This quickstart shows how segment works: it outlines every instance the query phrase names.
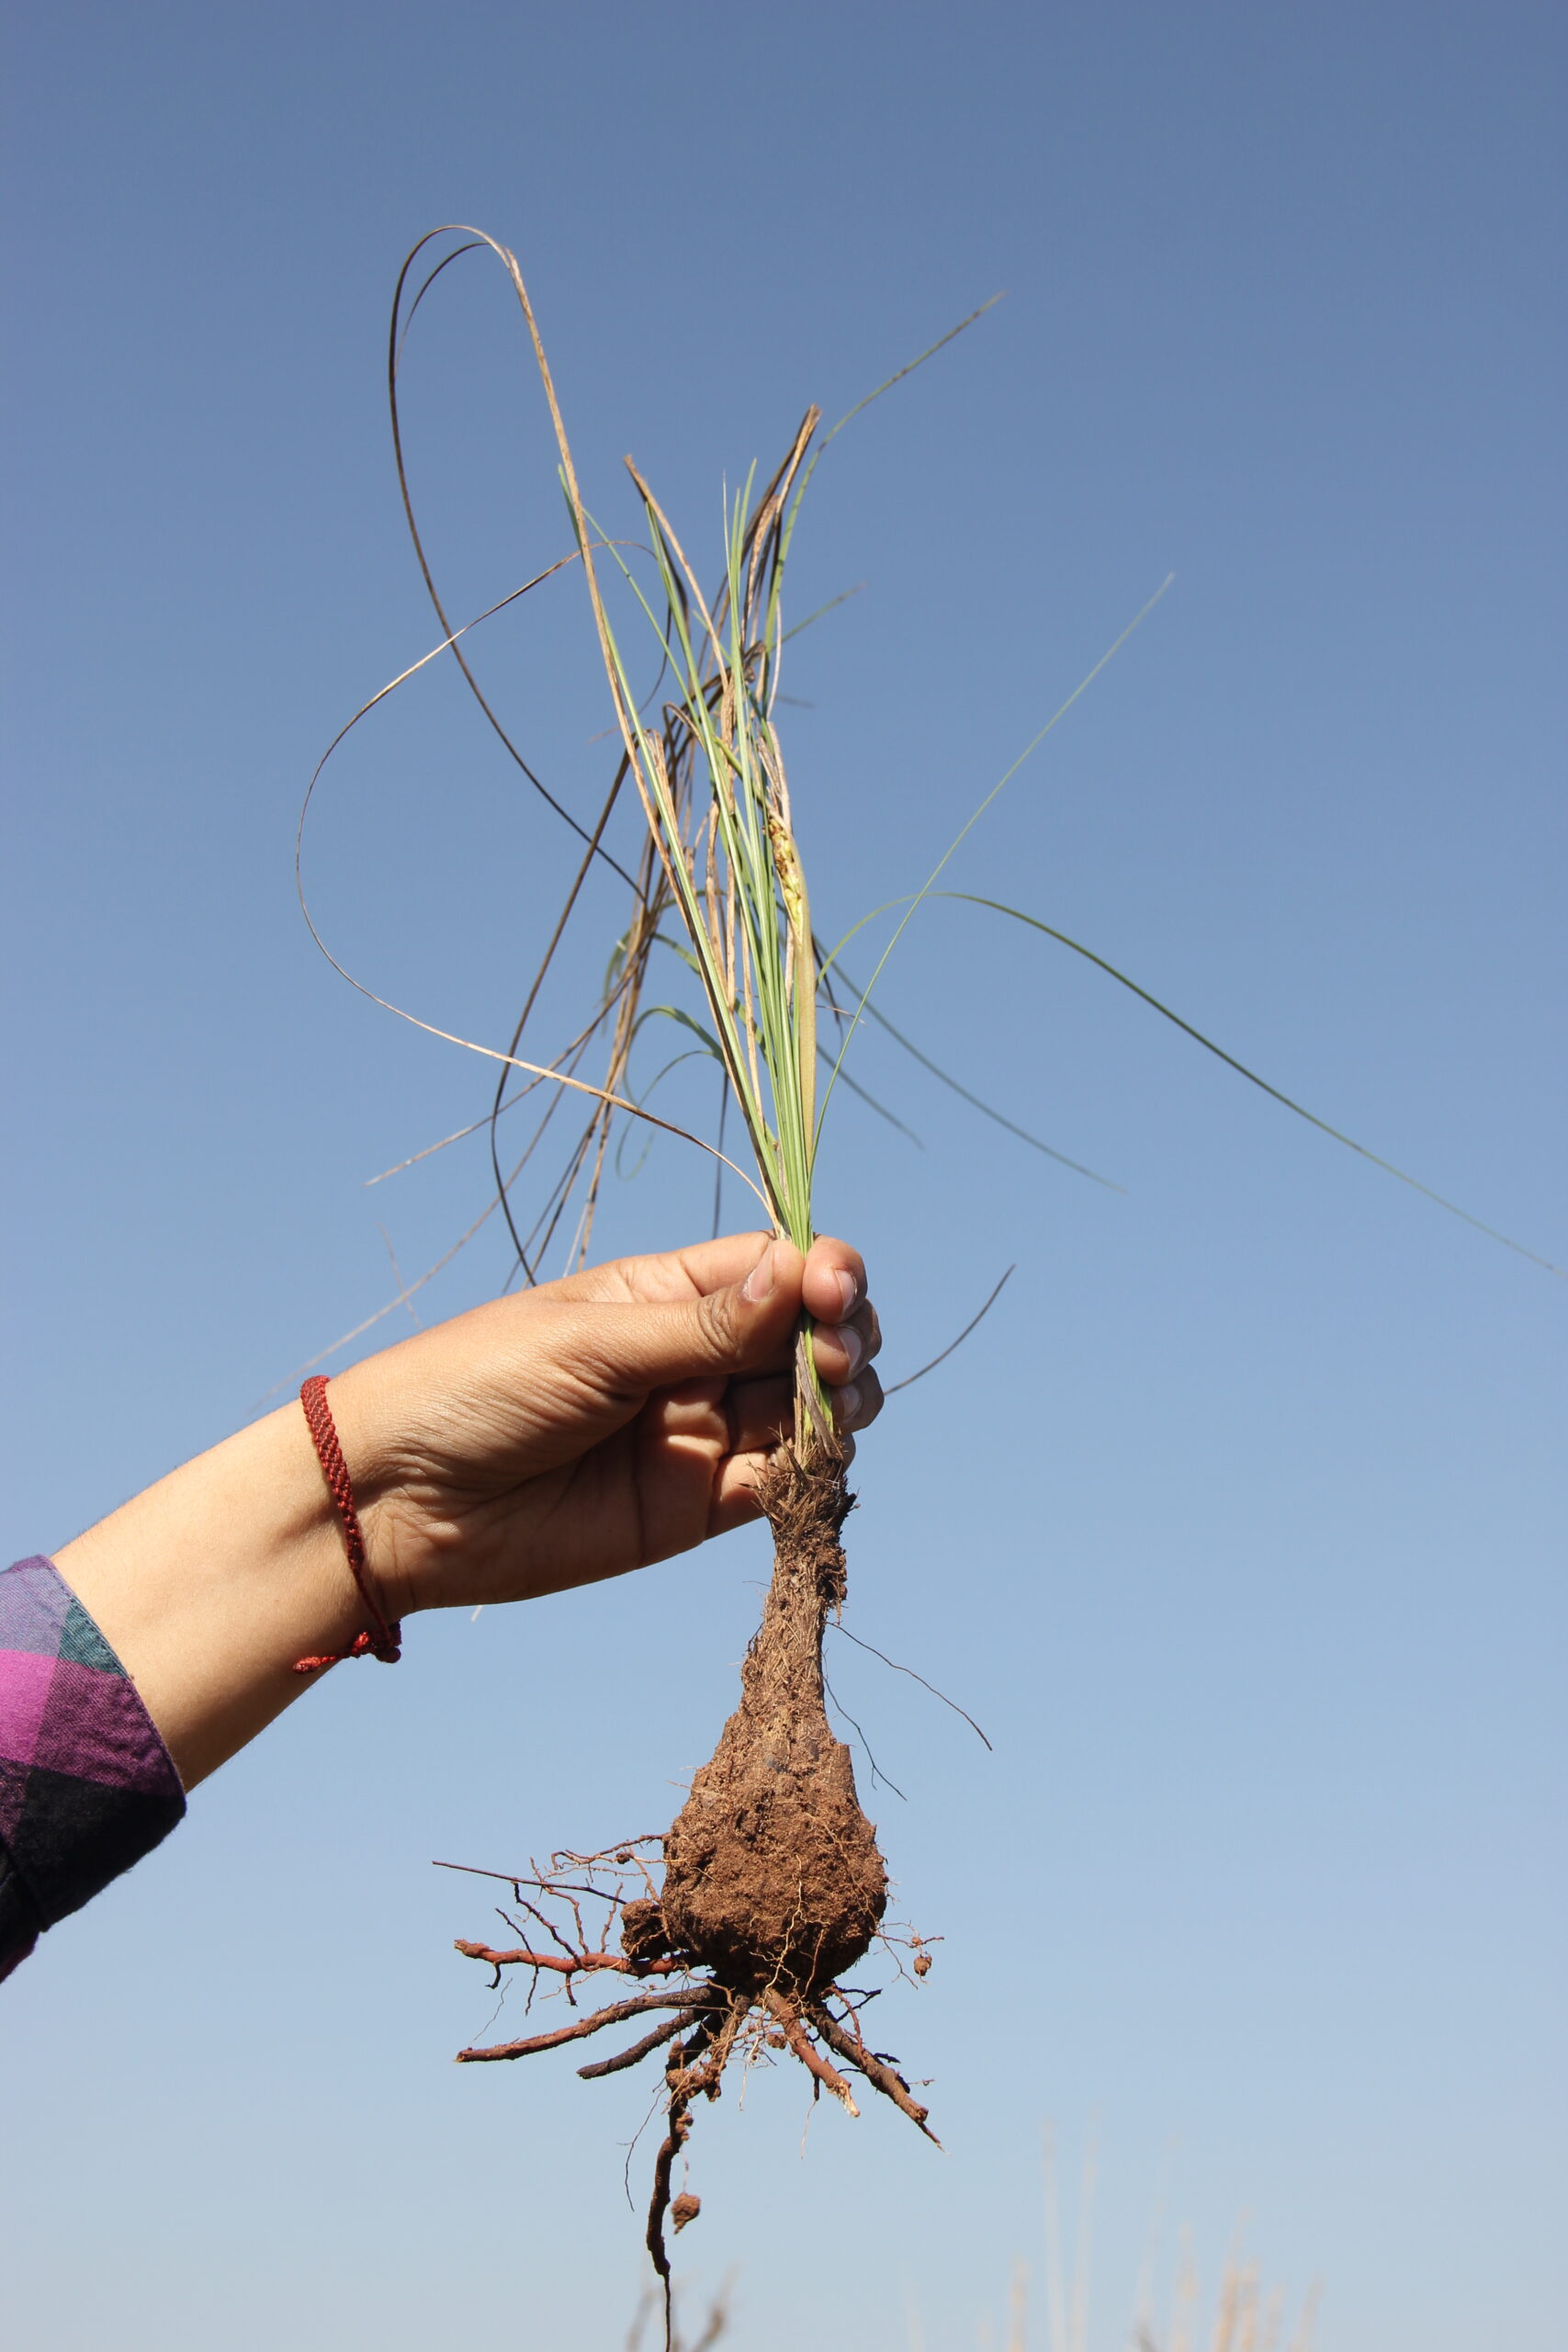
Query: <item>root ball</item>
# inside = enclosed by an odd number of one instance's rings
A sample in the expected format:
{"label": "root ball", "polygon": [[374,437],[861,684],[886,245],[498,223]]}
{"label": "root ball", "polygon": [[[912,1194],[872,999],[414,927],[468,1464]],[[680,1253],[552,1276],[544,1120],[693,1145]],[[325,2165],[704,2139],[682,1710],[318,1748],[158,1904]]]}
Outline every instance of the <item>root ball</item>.
{"label": "root ball", "polygon": [[[742,1697],[666,1839],[660,1928],[670,1951],[690,1955],[721,1984],[739,1991],[772,1986],[799,2000],[814,1997],[868,1951],[886,1905],[886,1876],[874,1830],[859,1804],[849,1749],[833,1736],[825,1710],[820,1649],[827,1611],[843,1597],[845,1562],[838,1533],[852,1504],[840,1466],[805,1463],[787,1446],[771,1464],[760,1494],[776,1539],[774,1572],[761,1626],[742,1668]],[[651,1920],[627,1917],[626,1931],[645,1940],[654,1933]]]}

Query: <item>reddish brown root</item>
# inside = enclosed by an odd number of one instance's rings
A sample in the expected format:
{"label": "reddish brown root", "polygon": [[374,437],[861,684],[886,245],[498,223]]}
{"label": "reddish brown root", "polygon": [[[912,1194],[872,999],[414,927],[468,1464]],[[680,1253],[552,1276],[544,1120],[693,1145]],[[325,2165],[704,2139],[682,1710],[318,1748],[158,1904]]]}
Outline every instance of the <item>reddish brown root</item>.
{"label": "reddish brown root", "polygon": [[454,1948],[463,1955],[481,1961],[498,1971],[491,1988],[499,1983],[499,1971],[503,1967],[519,1966],[556,1973],[568,1977],[583,1973],[611,1971],[642,1976],[671,1973],[680,1969],[682,1963],[669,1957],[642,1961],[607,1952],[547,1954],[527,1947],[502,1950],[480,1943],[456,1939]]}
{"label": "reddish brown root", "polygon": [[942,2145],[927,2126],[928,2109],[915,2099],[908,2083],[885,2054],[871,2052],[863,2041],[857,2019],[852,2010],[847,2030],[822,2003],[811,2003],[807,2010],[811,2022],[827,2044],[856,2068],[910,2119],[935,2145]]}
{"label": "reddish brown root", "polygon": [[839,2098],[852,2117],[858,2117],[859,2110],[845,2077],[814,2047],[798,2014],[777,1993],[764,1996],[764,2006],[777,2022],[784,2043],[807,2069],[817,2082]]}
{"label": "reddish brown root", "polygon": [[514,2059],[592,2035],[605,2026],[653,2009],[689,2009],[700,2006],[709,1996],[699,1988],[649,1995],[608,2006],[570,2026],[503,2044],[467,2048],[457,2053],[457,2064],[478,2063]]}

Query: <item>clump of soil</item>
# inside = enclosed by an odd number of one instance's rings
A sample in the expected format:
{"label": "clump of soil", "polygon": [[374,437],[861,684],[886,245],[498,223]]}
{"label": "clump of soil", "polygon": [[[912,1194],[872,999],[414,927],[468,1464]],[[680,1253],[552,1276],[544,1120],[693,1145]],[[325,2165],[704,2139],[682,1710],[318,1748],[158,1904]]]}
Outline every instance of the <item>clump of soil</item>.
{"label": "clump of soil", "polygon": [[858,1801],[849,1748],[834,1737],[826,1714],[821,1654],[825,1618],[845,1597],[845,1560],[838,1535],[852,1504],[840,1466],[807,1466],[789,1447],[768,1468],[759,1495],[775,1532],[775,1565],[761,1624],[742,1668],[742,1697],[664,1842],[664,1873],[657,1917],[628,1921],[635,1945],[685,1954],[737,1993],[773,1988],[792,2001],[813,1998],[868,1952],[886,1906],[886,1873],[874,1831]]}
{"label": "clump of soil", "polygon": [[[845,1598],[845,1562],[839,1533],[852,1504],[839,1461],[784,1445],[767,1466],[758,1494],[774,1533],[774,1568],[761,1625],[743,1665],[741,1698],[670,1831],[591,1855],[556,1854],[547,1871],[509,1879],[517,1904],[545,1938],[502,1913],[526,1939],[516,1951],[462,1941],[456,1948],[493,1966],[532,1969],[529,2000],[552,1973],[571,1999],[576,1977],[607,1971],[650,1985],[552,2031],[458,2053],[460,2063],[520,2058],[654,2011],[667,2014],[622,2052],[579,2069],[588,2078],[620,2071],[663,2048],[668,2125],[657,2159],[646,2243],[669,2300],[665,2220],[680,2229],[696,2217],[699,2199],[672,2190],[673,2169],[692,2130],[692,2102],[719,2097],[725,2069],[739,2051],[746,2063],[787,2052],[854,2115],[858,2112],[844,2064],[899,2106],[929,2138],[926,2112],[890,2058],[866,2045],[859,2013],[872,1995],[839,1982],[882,1939],[888,1884],[874,1830],[860,1805],[848,1748],[833,1736],[826,1712],[821,1647],[827,1617]],[[924,1939],[908,1936],[919,1976],[931,1966]],[[593,1905],[604,1905],[600,1933],[590,1928]]]}

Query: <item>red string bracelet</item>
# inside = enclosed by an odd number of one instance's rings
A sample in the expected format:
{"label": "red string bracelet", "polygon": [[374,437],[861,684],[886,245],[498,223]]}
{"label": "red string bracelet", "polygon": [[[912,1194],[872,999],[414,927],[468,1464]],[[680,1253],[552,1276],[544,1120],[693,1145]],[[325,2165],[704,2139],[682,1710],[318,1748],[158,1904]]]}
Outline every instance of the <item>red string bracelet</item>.
{"label": "red string bracelet", "polygon": [[301,1675],[313,1673],[350,1658],[371,1655],[382,1662],[396,1663],[400,1657],[401,1623],[388,1623],[370,1589],[363,1534],[355,1504],[352,1483],[325,1394],[328,1385],[327,1377],[314,1374],[303,1383],[300,1401],[321,1468],[341,1523],[348,1563],[358,1590],[376,1629],[374,1634],[361,1632],[345,1652],[298,1659],[292,1670]]}

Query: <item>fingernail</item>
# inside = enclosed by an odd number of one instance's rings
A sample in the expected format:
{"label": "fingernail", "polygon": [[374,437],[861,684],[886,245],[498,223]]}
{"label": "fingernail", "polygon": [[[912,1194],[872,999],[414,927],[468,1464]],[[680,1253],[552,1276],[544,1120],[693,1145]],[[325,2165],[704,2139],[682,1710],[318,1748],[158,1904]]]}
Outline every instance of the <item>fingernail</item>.
{"label": "fingernail", "polygon": [[771,1241],[756,1264],[746,1277],[742,1286],[742,1295],[750,1303],[761,1303],[771,1296],[775,1286],[775,1248]]}
{"label": "fingernail", "polygon": [[835,1418],[840,1427],[847,1430],[852,1426],[859,1413],[862,1400],[859,1385],[852,1380],[840,1386],[834,1393]]}
{"label": "fingernail", "polygon": [[836,1277],[840,1290],[840,1315],[848,1316],[859,1299],[859,1286],[854,1277],[847,1272],[840,1270]]}
{"label": "fingernail", "polygon": [[835,1343],[842,1349],[847,1359],[846,1377],[852,1376],[862,1361],[864,1353],[863,1342],[858,1330],[852,1326],[832,1327],[822,1332],[821,1337]]}

